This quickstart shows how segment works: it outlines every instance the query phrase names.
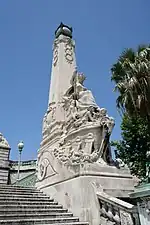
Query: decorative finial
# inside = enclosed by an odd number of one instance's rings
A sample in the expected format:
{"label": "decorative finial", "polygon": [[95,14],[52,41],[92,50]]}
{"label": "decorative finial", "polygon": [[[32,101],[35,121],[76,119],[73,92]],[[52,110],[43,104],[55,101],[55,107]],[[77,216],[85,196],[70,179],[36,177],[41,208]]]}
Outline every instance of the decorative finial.
{"label": "decorative finial", "polygon": [[61,22],[57,29],[56,28],[55,34],[55,38],[58,38],[61,34],[65,36],[67,36],[71,38],[72,38],[72,30],[73,32],[72,27],[70,27],[66,25]]}
{"label": "decorative finial", "polygon": [[7,140],[6,141],[6,137],[5,139],[2,133],[0,133],[0,147],[5,147],[10,148],[10,147]]}

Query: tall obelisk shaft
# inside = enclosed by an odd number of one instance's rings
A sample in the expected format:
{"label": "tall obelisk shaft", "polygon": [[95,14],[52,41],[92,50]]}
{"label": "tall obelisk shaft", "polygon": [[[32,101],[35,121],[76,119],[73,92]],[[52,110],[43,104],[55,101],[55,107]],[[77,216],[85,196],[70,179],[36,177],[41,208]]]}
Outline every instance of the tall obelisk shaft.
{"label": "tall obelisk shaft", "polygon": [[74,71],[76,67],[75,50],[75,45],[73,40],[72,39],[72,28],[69,27],[61,23],[59,27],[57,29],[55,33],[55,37],[53,51],[53,58],[52,65],[51,78],[49,96],[49,104],[52,103],[56,103],[56,104],[62,101],[62,97],[71,85],[70,86],[70,81]]}

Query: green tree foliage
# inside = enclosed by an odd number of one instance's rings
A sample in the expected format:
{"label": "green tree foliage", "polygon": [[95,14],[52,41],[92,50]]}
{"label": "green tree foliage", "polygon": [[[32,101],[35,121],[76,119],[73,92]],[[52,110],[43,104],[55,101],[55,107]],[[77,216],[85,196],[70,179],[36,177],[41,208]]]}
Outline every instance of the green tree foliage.
{"label": "green tree foliage", "polygon": [[132,117],[132,118],[127,115],[124,115],[123,118],[121,126],[122,134],[122,140],[118,141],[114,141],[110,144],[117,150],[118,156],[127,164],[131,171],[131,173],[139,177],[140,178],[144,178],[146,175],[146,173],[147,151],[150,151],[150,133],[148,129],[148,126],[147,121],[139,117]]}
{"label": "green tree foliage", "polygon": [[137,50],[135,51],[132,49],[126,49],[121,55],[115,64],[112,66],[111,71],[112,73],[111,80],[115,82],[115,88],[114,90],[118,92],[118,97],[116,101],[117,105],[117,106],[123,113],[126,112],[130,115],[136,116],[134,115],[136,114],[145,117],[150,116],[150,46],[139,46]]}

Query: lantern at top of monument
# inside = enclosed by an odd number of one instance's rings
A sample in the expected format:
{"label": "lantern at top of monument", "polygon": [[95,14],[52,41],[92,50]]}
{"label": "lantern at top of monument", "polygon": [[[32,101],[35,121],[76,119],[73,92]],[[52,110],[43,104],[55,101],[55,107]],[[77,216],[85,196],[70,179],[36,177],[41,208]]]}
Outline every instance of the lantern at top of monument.
{"label": "lantern at top of monument", "polygon": [[70,27],[66,25],[65,25],[61,22],[58,28],[56,29],[55,34],[55,38],[56,38],[60,37],[58,36],[62,34],[71,38],[72,38],[72,27]]}

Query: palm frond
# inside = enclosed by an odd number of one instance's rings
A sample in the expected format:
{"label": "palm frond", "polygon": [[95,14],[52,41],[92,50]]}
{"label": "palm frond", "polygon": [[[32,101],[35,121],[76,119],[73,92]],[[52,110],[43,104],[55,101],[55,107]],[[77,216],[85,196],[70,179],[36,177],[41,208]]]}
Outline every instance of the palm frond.
{"label": "palm frond", "polygon": [[134,50],[130,48],[123,51],[116,64],[113,65],[111,69],[112,75],[110,79],[116,83],[114,90],[118,92],[118,97],[116,101],[116,104],[117,108],[123,112],[127,112],[129,114],[134,114],[132,113],[143,115],[149,114],[150,116],[150,45],[142,45],[138,47],[137,51],[134,51]]}

